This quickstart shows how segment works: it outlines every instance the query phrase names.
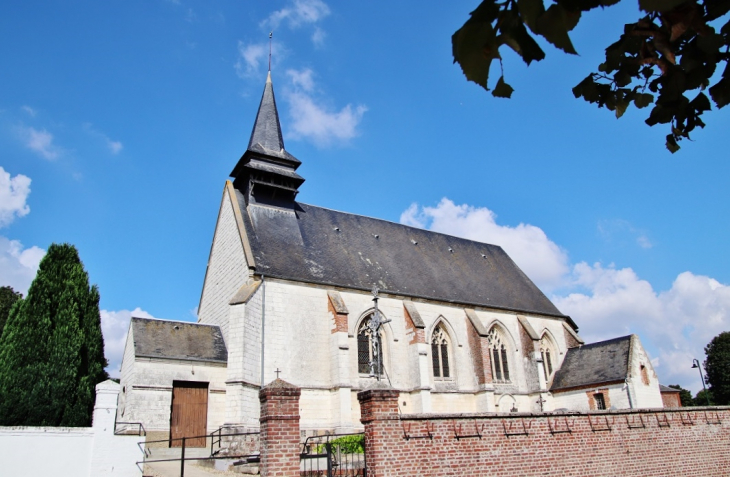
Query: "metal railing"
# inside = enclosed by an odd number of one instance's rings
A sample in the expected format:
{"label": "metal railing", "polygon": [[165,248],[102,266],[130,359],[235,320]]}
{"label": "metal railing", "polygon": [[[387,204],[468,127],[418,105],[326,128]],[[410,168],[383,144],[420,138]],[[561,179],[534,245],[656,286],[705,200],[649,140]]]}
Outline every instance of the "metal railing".
{"label": "metal railing", "polygon": [[[178,438],[173,438],[151,441],[144,441],[139,443],[141,449],[144,455],[143,460],[136,463],[141,470],[144,470],[144,466],[150,464],[168,462],[180,462],[180,477],[184,477],[185,465],[186,461],[226,459],[238,460],[237,464],[258,463],[261,455],[257,452],[245,454],[242,453],[234,455],[217,455],[220,450],[221,437],[253,436],[259,434],[259,432],[253,432],[231,433],[222,434],[223,427],[209,434],[198,436],[189,436]],[[197,441],[201,439],[210,440],[210,453],[203,456],[186,456],[186,450],[191,448],[188,442]],[[180,453],[179,457],[159,458],[150,459],[154,454],[154,449],[164,449],[168,453],[173,449],[179,449]],[[165,442],[169,446],[163,446],[155,447],[154,444],[160,444]],[[214,443],[218,444],[218,450],[214,452]],[[199,445],[195,449],[202,449]],[[179,442],[180,445],[175,445]],[[207,448],[207,445],[202,448]]]}
{"label": "metal railing", "polygon": [[367,477],[364,449],[364,433],[344,434],[313,436],[308,437],[304,443],[300,459],[300,476],[305,477],[325,476],[330,477]]}
{"label": "metal railing", "polygon": [[[146,436],[146,432],[142,423],[140,422],[124,422],[119,421],[115,422],[114,435],[131,435]],[[136,430],[135,432],[129,432]]]}

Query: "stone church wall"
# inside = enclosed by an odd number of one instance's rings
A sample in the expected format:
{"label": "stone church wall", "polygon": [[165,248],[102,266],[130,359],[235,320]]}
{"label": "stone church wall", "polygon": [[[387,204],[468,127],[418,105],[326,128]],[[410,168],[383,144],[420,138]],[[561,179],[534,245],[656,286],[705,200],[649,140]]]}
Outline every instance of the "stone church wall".
{"label": "stone church wall", "polygon": [[223,194],[220,210],[210,254],[198,311],[199,322],[218,325],[230,350],[228,333],[229,329],[229,302],[236,292],[248,279],[248,266],[245,256],[228,189],[226,188]]}
{"label": "stone church wall", "polygon": [[136,358],[122,381],[123,385],[122,393],[124,397],[118,411],[118,420],[128,422],[142,422],[149,433],[162,432],[160,439],[165,439],[169,435],[173,381],[193,381],[209,383],[207,427],[209,433],[224,424],[226,400],[225,387],[226,369],[224,364],[174,360]]}

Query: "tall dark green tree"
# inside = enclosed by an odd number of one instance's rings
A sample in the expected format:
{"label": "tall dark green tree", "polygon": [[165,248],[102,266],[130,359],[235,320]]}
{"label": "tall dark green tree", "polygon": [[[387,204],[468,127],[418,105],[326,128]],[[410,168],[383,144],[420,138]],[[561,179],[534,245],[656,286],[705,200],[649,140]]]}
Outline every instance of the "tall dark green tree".
{"label": "tall dark green tree", "polygon": [[725,405],[730,404],[730,332],[722,332],[714,338],[705,348],[705,352],[707,357],[704,363],[706,374],[706,380],[709,385],[709,390],[715,405]]}
{"label": "tall dark green tree", "polygon": [[25,298],[13,307],[0,341],[0,425],[90,426],[95,396],[95,385],[107,378],[104,368],[106,364],[100,320],[98,288],[90,285],[88,277],[75,247],[69,244],[52,244],[40,264],[38,272]]}
{"label": "tall dark green tree", "polygon": [[12,287],[4,286],[0,288],[0,336],[1,336],[12,306],[15,302],[22,298],[22,294],[14,291]]}

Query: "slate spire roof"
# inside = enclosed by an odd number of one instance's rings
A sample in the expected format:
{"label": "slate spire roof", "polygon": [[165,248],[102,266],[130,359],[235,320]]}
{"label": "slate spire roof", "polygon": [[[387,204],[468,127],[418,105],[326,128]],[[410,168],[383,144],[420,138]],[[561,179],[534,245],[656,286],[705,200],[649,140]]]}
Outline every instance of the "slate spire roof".
{"label": "slate spire roof", "polygon": [[269,71],[259,108],[251,135],[247,150],[253,152],[262,153],[290,160],[300,164],[299,161],[285,150],[279,118],[270,71]]}
{"label": "slate spire roof", "polygon": [[301,162],[285,150],[271,76],[269,71],[247,149],[231,173],[231,177],[235,178],[237,188],[245,190],[252,195],[256,183],[261,185],[260,189],[269,194],[283,193],[293,198],[298,193],[298,188],[305,180],[294,171],[300,166]]}

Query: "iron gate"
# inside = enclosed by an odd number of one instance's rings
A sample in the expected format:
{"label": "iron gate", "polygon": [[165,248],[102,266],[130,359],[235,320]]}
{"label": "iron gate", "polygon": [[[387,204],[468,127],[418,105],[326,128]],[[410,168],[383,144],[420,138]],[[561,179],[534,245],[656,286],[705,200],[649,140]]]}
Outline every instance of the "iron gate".
{"label": "iron gate", "polygon": [[324,476],[329,477],[367,477],[364,449],[364,433],[357,434],[347,434],[312,436],[308,437],[304,443],[300,459],[300,473],[302,477]]}

